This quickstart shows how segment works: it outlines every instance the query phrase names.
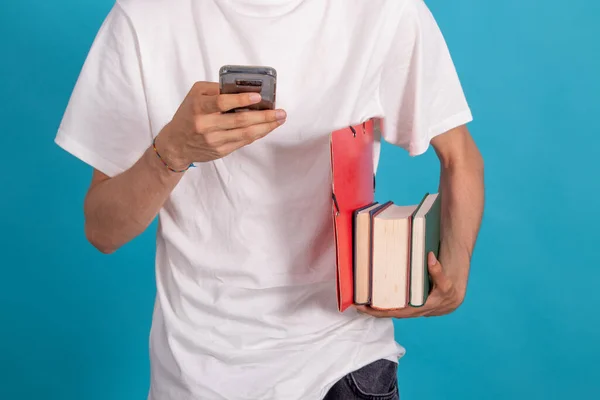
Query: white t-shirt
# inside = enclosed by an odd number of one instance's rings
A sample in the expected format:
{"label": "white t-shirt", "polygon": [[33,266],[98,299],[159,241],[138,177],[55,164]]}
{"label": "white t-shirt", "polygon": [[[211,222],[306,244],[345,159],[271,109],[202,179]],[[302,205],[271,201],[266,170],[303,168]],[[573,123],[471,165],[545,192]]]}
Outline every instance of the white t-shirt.
{"label": "white t-shirt", "polygon": [[352,309],[340,314],[336,308],[335,272],[330,200],[329,132],[377,116],[386,117],[384,139],[417,155],[425,152],[432,137],[471,120],[471,115],[444,40],[425,4],[418,0],[119,0],[105,20],[92,47],[75,88],[56,139],[57,145],[111,177],[132,167],[170,119],[195,81],[218,81],[218,69],[225,64],[269,65],[278,71],[277,105],[288,112],[287,122],[272,134],[222,159],[201,164],[187,172],[160,212],[156,260],[157,297],[151,333],[151,383],[150,400],[261,400],[320,399],[334,383],[348,373],[382,357],[396,361],[405,351],[395,341],[392,321],[360,315]]}

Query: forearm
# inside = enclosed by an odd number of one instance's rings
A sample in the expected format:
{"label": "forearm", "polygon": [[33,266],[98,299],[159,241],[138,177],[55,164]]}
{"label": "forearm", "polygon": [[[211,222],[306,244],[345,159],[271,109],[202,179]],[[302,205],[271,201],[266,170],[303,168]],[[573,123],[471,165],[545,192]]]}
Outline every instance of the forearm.
{"label": "forearm", "polygon": [[480,227],[484,208],[484,181],[483,162],[478,151],[474,148],[471,154],[458,162],[442,164],[440,182],[440,192],[442,197],[441,238],[440,260],[446,268],[446,272],[458,286],[457,288],[464,296],[468,279],[471,258]]}
{"label": "forearm", "polygon": [[119,175],[96,184],[89,191],[85,201],[84,211],[86,221],[85,225],[86,235],[91,243],[101,251],[105,253],[113,252],[143,232],[152,222],[172,191],[181,179],[184,174],[171,172],[163,165],[156,155],[152,147],[149,147],[137,162],[128,170]]}

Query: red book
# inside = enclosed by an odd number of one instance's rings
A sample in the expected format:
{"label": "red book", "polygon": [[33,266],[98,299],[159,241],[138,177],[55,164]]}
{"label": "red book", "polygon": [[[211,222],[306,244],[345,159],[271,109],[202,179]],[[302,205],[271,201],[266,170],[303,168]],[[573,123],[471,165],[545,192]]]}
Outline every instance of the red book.
{"label": "red book", "polygon": [[330,138],[332,179],[332,202],[336,251],[337,283],[337,298],[339,311],[344,311],[354,303],[353,260],[353,233],[354,211],[374,202],[374,164],[373,155],[374,133],[374,120],[370,120],[362,124],[341,129],[332,133]]}

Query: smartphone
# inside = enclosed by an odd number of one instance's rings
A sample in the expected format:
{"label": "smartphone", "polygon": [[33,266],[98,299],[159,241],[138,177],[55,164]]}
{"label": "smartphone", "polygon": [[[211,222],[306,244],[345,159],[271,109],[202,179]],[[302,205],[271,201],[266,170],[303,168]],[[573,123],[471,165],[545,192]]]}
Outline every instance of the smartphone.
{"label": "smartphone", "polygon": [[270,110],[275,109],[276,95],[276,88],[277,74],[275,69],[271,67],[259,66],[226,65],[220,68],[219,75],[220,94],[234,94],[252,92],[260,93],[262,98],[261,102],[247,107],[232,110],[229,112],[236,112],[254,110]]}

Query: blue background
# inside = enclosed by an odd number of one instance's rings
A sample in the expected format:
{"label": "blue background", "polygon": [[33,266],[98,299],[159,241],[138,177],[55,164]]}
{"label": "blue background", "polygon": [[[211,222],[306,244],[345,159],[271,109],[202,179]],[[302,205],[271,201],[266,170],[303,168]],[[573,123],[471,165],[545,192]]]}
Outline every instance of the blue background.
{"label": "blue background", "polygon": [[[486,215],[473,262],[469,292],[464,306],[450,317],[397,322],[398,338],[409,350],[400,367],[399,376],[403,399],[600,399],[600,300],[598,288],[600,272],[595,256],[600,218],[598,203],[600,184],[596,155],[599,147],[600,39],[600,2],[589,0],[558,1],[508,0],[497,2],[476,0],[428,1],[447,39],[477,121],[470,126],[486,160],[487,188]],[[14,0],[0,4],[0,101],[1,141],[0,342],[0,399],[89,400],[122,400],[145,399],[149,382],[147,340],[154,297],[153,256],[155,227],[112,256],[101,256],[84,240],[82,202],[91,175],[89,168],[53,145],[53,139],[71,91],[95,33],[112,4],[111,0],[64,0],[58,1]],[[417,202],[420,192],[435,189],[439,170],[433,151],[412,160],[401,150],[385,145],[379,172],[378,197],[403,202]]]}

